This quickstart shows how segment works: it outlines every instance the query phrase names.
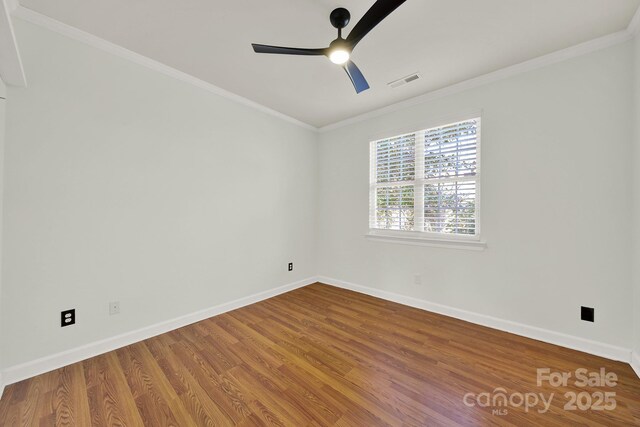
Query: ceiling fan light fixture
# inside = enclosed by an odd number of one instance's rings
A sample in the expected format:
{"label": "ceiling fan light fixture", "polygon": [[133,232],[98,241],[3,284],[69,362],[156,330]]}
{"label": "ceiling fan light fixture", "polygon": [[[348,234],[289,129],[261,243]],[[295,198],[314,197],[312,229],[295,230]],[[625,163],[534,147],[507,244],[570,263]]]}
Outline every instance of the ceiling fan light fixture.
{"label": "ceiling fan light fixture", "polygon": [[331,62],[342,66],[350,79],[357,93],[369,89],[369,85],[361,72],[350,58],[351,53],[358,43],[374,28],[398,7],[407,0],[376,0],[375,2],[351,30],[346,39],[342,38],[342,31],[350,22],[350,12],[344,8],[337,8],[332,11],[329,18],[331,23],[338,31],[338,38],[332,41],[328,48],[301,48],[256,44],[252,44],[254,52],[266,54],[279,54],[313,56],[328,56]]}
{"label": "ceiling fan light fixture", "polygon": [[329,58],[333,63],[338,65],[342,65],[347,62],[350,58],[350,52],[344,49],[339,48],[334,50],[330,53]]}

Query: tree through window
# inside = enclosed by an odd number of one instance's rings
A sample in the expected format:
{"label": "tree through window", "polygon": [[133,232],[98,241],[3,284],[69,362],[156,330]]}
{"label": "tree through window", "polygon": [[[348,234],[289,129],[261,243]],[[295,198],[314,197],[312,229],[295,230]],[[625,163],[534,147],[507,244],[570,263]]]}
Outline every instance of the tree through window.
{"label": "tree through window", "polygon": [[480,118],[472,119],[371,142],[371,188],[370,228],[376,229],[473,236],[478,235],[479,169],[478,144],[480,133]]}

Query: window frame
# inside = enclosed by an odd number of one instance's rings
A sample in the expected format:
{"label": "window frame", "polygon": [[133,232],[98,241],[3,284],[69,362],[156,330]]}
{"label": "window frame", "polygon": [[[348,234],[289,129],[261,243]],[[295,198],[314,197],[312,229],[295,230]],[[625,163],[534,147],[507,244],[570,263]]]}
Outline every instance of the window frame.
{"label": "window frame", "polygon": [[[483,250],[487,245],[482,239],[481,203],[482,185],[482,111],[475,110],[471,112],[431,120],[427,123],[423,122],[418,125],[404,127],[391,132],[380,133],[369,137],[369,197],[368,230],[366,237],[375,240],[392,243],[401,243],[415,245],[443,247],[459,249]],[[379,187],[376,181],[376,150],[378,141],[424,131],[431,129],[459,123],[474,119],[478,119],[476,145],[476,173],[473,179],[467,181],[474,181],[476,185],[475,194],[475,235],[454,234],[409,230],[393,230],[373,228],[372,217],[376,210],[376,191]],[[428,181],[423,178],[418,179],[418,171],[419,165],[416,165],[416,176],[414,180],[405,182],[416,187],[416,184],[422,182],[422,186]],[[416,145],[416,159],[421,151]],[[464,181],[464,177],[459,180],[449,179],[450,182]],[[442,182],[438,180],[430,180],[435,183]]]}

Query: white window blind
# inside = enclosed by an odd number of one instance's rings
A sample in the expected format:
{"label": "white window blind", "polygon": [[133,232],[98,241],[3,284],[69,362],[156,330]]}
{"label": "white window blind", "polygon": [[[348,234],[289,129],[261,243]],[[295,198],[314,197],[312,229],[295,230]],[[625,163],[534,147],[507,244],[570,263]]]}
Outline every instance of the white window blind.
{"label": "white window blind", "polygon": [[370,207],[370,229],[405,231],[472,237],[479,235],[479,156],[480,118],[476,118],[371,142]]}

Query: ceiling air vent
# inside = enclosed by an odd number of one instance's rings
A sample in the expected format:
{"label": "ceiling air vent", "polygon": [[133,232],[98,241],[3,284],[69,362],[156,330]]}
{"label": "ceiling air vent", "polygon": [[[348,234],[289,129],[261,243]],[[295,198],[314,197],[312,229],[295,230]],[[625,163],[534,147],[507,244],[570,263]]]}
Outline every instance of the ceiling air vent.
{"label": "ceiling air vent", "polygon": [[400,79],[393,81],[387,84],[392,88],[396,88],[399,87],[416,80],[420,78],[420,76],[418,72],[409,75]]}

